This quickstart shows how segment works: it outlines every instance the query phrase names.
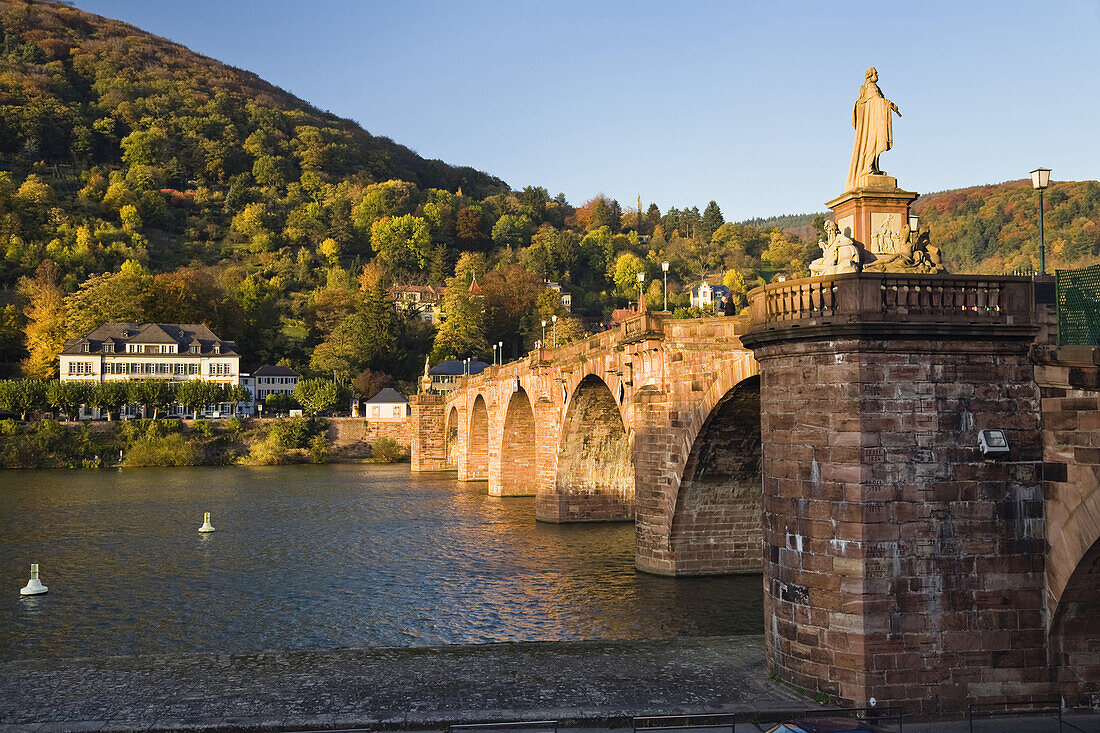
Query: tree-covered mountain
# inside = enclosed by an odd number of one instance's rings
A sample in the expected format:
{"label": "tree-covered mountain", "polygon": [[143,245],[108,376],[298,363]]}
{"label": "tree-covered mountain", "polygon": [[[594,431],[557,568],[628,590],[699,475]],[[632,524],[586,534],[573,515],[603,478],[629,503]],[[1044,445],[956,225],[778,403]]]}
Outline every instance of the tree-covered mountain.
{"label": "tree-covered mountain", "polygon": [[[669,307],[679,316],[702,315],[688,306],[689,287],[703,279],[729,285],[734,309],[743,305],[746,290],[779,276],[807,275],[824,216],[800,215],[737,224],[726,222],[717,203],[663,211],[655,203],[631,209],[602,194],[576,207],[538,186],[515,191],[491,175],[421,158],[404,147],[315,108],[258,78],[121,23],[58,3],[0,0],[0,376],[54,376],[61,343],[107,321],[202,323],[238,345],[248,367],[281,361],[303,372],[366,384],[415,379],[429,353],[434,358],[491,357],[490,344],[504,343],[504,357],[513,358],[544,337],[540,323],[558,314],[558,340],[573,338],[607,320],[613,310],[637,299],[640,272],[648,303],[663,302],[663,262],[668,260]],[[1028,234],[1030,189],[1007,185],[922,197],[916,207],[954,269],[1012,270],[1035,248]],[[1054,264],[1096,262],[1097,183],[1055,184],[1048,194],[1047,236]],[[411,284],[445,287],[445,323],[430,323],[394,306],[390,288]],[[572,295],[571,314],[549,282]]]}

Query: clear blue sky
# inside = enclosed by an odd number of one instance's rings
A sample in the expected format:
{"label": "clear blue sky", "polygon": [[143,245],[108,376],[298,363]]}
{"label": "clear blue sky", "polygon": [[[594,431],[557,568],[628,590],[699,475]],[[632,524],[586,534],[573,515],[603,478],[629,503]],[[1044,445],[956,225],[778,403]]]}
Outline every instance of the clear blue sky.
{"label": "clear blue sky", "polygon": [[477,168],[504,179],[514,188],[538,184],[578,205],[601,191],[627,205],[692,206],[716,199],[728,219],[823,210],[824,202],[842,192],[852,146],[851,108],[868,65],[879,68],[881,89],[904,114],[894,122],[894,149],[882,156],[881,165],[904,188],[924,192],[1023,178],[1041,164],[1059,181],[1100,177],[1100,0],[876,3],[637,1],[368,2],[355,0],[75,0],[76,7],[122,20],[258,75],[317,106],[355,121],[428,157]]}

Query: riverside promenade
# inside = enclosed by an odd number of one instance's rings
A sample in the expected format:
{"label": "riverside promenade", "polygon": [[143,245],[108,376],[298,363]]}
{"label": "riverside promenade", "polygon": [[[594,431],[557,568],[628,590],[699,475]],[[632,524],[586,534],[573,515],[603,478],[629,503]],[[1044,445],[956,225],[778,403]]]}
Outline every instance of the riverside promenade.
{"label": "riverside promenade", "polygon": [[12,661],[0,664],[0,730],[4,733],[51,733],[56,731],[255,730],[333,729],[337,728],[430,729],[461,722],[515,719],[556,719],[572,725],[628,725],[631,716],[643,714],[785,710],[813,707],[813,702],[768,679],[761,636],[722,637],[620,642],[551,642],[410,648],[273,651],[250,654],[176,654]]}

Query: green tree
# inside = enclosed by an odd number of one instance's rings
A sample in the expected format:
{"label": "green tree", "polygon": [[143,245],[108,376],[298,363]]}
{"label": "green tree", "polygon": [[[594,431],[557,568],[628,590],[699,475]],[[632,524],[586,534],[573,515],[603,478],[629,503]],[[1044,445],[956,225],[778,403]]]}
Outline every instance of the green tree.
{"label": "green tree", "polygon": [[46,400],[49,405],[72,419],[77,419],[80,406],[89,402],[93,384],[85,382],[52,380],[48,384],[46,391]]}
{"label": "green tree", "polygon": [[128,395],[127,382],[120,380],[113,380],[94,384],[96,385],[89,397],[88,405],[106,413],[109,421],[113,416],[117,416],[122,406],[127,403]]}
{"label": "green tree", "polygon": [[140,264],[132,260],[126,260],[119,272],[92,276],[82,283],[77,291],[65,298],[69,337],[78,338],[85,336],[96,327],[109,322],[146,322],[149,309],[152,305],[153,279]]}
{"label": "green tree", "polygon": [[431,253],[431,238],[428,226],[424,219],[409,214],[398,217],[389,217],[377,220],[371,225],[371,244],[381,264],[396,275],[407,275],[422,271],[427,264]]}
{"label": "green tree", "polygon": [[0,408],[20,415],[20,420],[26,420],[27,414],[34,410],[43,408],[47,405],[46,398],[47,387],[45,381],[30,379],[22,379],[20,380],[6,380],[0,381]]}
{"label": "green tree", "polygon": [[491,238],[496,245],[509,248],[518,248],[525,245],[530,237],[531,221],[526,215],[503,214],[497,221],[492,230]]}
{"label": "green tree", "polygon": [[638,274],[646,272],[646,262],[632,253],[622,253],[616,258],[612,278],[616,287],[616,294],[628,300],[636,300],[638,293]]}
{"label": "green tree", "polygon": [[222,401],[223,391],[220,385],[203,379],[192,379],[180,383],[176,390],[175,401],[192,411],[193,419],[198,419],[198,412],[208,406]]}
{"label": "green tree", "polygon": [[152,418],[156,419],[160,411],[166,410],[172,405],[176,403],[176,395],[177,389],[173,382],[161,379],[142,379],[127,381],[127,400],[129,404],[140,404],[147,410],[152,409]]}
{"label": "green tree", "polygon": [[715,232],[725,221],[721,211],[717,203],[712,199],[705,208],[699,225],[698,236],[704,239],[709,240]]}
{"label": "green tree", "polygon": [[305,379],[299,381],[293,392],[293,397],[302,407],[305,412],[311,416],[336,406],[339,394],[336,382],[324,379]]}
{"label": "green tree", "polygon": [[456,277],[448,280],[448,288],[444,297],[443,310],[446,318],[437,331],[431,356],[433,361],[471,357],[484,359],[488,357],[489,349],[484,330],[484,308],[481,298],[468,291],[469,282]]}

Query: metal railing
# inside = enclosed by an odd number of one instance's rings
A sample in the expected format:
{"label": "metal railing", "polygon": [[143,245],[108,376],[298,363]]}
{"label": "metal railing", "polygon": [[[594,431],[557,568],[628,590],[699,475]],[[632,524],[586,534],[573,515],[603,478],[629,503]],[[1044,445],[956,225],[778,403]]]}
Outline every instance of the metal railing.
{"label": "metal railing", "polygon": [[[1035,717],[1043,717],[1048,719],[1052,724],[1056,722],[1057,728],[1050,726],[1044,729],[1033,728],[1034,733],[1040,733],[1044,730],[1051,730],[1062,731],[1063,724],[1061,702],[1058,697],[1049,699],[1012,702],[978,704],[972,703],[968,705],[968,720],[970,733],[975,733],[975,719],[980,719]],[[992,732],[1001,728],[990,728]]]}

